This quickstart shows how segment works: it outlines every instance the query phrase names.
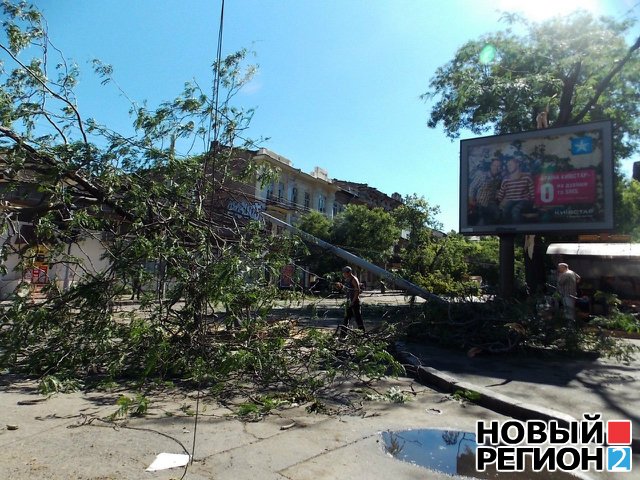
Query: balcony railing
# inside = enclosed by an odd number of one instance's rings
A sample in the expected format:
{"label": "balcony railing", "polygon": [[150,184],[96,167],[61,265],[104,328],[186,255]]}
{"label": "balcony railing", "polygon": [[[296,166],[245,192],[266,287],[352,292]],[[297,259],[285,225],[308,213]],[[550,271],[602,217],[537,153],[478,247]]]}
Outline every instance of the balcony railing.
{"label": "balcony railing", "polygon": [[298,211],[302,211],[306,210],[303,206],[296,203],[283,197],[271,194],[267,194],[266,201],[267,206],[278,208],[285,210]]}

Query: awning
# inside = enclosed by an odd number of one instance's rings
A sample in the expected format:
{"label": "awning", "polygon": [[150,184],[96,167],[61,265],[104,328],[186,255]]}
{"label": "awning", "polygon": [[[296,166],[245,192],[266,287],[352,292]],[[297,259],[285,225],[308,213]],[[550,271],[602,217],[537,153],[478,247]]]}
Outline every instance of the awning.
{"label": "awning", "polygon": [[593,256],[612,258],[618,257],[635,258],[640,258],[640,243],[556,243],[548,245],[547,252],[548,255],[556,255]]}

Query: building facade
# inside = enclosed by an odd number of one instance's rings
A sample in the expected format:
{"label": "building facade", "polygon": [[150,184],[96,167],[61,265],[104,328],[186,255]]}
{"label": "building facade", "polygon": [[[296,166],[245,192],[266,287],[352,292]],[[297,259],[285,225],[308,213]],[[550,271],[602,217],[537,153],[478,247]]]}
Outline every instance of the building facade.
{"label": "building facade", "polygon": [[302,215],[311,211],[317,211],[332,219],[348,205],[364,205],[370,208],[381,208],[389,213],[403,203],[400,194],[387,195],[366,184],[334,179],[330,178],[326,169],[316,166],[313,171],[308,173],[294,167],[291,160],[263,147],[257,151],[241,150],[234,152],[235,163],[232,169],[241,170],[247,162],[254,162],[257,171],[270,171],[269,180],[264,180],[265,176],[256,174],[251,180],[240,182],[236,180],[225,181],[212,203],[226,210],[231,214],[242,219],[260,220],[262,211],[290,224],[295,224]]}
{"label": "building facade", "polygon": [[[318,166],[308,173],[294,167],[290,160],[267,149],[252,150],[235,149],[227,151],[225,162],[212,163],[207,167],[208,177],[214,186],[205,202],[212,220],[222,227],[221,231],[233,236],[236,227],[252,220],[263,222],[274,235],[282,234],[282,228],[264,220],[263,212],[294,226],[302,215],[316,210],[331,219],[351,204],[382,208],[389,211],[401,204],[399,198],[390,197],[365,184],[330,179],[328,172]],[[108,269],[110,265],[105,247],[110,242],[104,232],[95,232],[69,245],[66,256],[77,261],[62,263],[50,261],[46,242],[35,237],[32,219],[19,214],[14,224],[14,231],[6,232],[0,243],[11,246],[13,251],[5,263],[8,272],[0,277],[0,298],[7,298],[20,284],[29,284],[35,292],[50,283],[56,283],[60,290],[65,290],[80,280],[88,272],[99,272]],[[0,178],[0,198],[8,208],[31,207],[46,200],[38,193],[36,177],[18,181]],[[28,251],[33,253],[33,267],[26,268],[19,266],[19,253]],[[237,174],[248,168],[254,173],[241,179]],[[311,282],[310,278],[303,278],[303,286]],[[159,174],[158,181],[167,181],[163,177]],[[294,273],[289,271],[285,277],[292,277]],[[157,266],[151,265],[147,268],[157,270]]]}
{"label": "building facade", "polygon": [[263,185],[256,183],[256,197],[263,202],[267,213],[290,224],[295,224],[302,215],[315,210],[330,218],[336,215],[340,208],[336,202],[336,194],[340,189],[329,179],[327,171],[319,167],[315,167],[314,172],[308,173],[294,167],[290,160],[266,149],[260,149],[254,157],[254,161],[270,166],[278,171],[276,178]]}

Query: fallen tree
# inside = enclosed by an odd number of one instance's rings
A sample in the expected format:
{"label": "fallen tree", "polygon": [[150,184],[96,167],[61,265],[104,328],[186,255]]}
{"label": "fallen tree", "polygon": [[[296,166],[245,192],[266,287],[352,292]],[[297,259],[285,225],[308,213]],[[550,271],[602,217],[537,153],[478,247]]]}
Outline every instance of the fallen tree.
{"label": "fallen tree", "polygon": [[[300,328],[292,322],[268,315],[280,293],[275,282],[299,240],[294,237],[274,238],[256,223],[240,223],[227,213],[220,199],[242,199],[243,191],[228,186],[269,175],[247,160],[246,151],[256,143],[242,137],[252,113],[231,105],[232,96],[250,79],[255,68],[245,65],[246,51],[217,59],[213,66],[213,98],[193,81],[177,98],[152,109],[132,103],[135,136],[124,136],[81,116],[72,90],[79,74],[61,58],[55,69],[57,78],[50,78],[51,44],[40,13],[28,4],[4,2],[5,36],[0,46],[13,65],[1,87],[0,161],[2,169],[0,224],[3,267],[23,274],[0,313],[0,365],[5,369],[51,379],[49,386],[81,381],[87,384],[128,378],[141,382],[169,378],[190,381],[219,395],[269,391],[287,398],[314,399],[337,379],[347,377],[376,378],[399,366],[385,350],[391,334],[386,331],[364,337],[354,336],[350,345],[339,345],[330,333]],[[41,271],[60,266],[61,277],[35,292],[23,273]],[[142,293],[140,308],[122,307],[124,294],[140,295],[141,285],[152,286]],[[112,68],[94,61],[95,71],[108,83],[112,81]],[[202,144],[202,153],[180,155],[179,149]],[[88,245],[102,252],[98,259],[86,253]],[[20,55],[35,52],[40,55],[25,62]]]}

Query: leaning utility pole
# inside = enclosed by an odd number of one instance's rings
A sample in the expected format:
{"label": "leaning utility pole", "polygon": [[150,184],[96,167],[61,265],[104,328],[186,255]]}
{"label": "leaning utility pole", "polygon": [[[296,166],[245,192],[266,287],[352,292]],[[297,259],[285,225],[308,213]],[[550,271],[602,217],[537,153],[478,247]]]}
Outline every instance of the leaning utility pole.
{"label": "leaning utility pole", "polygon": [[376,275],[413,295],[418,296],[427,300],[432,300],[441,303],[447,303],[443,298],[428,291],[418,286],[395,274],[373,264],[345,250],[335,246],[303,231],[283,221],[264,212],[262,212],[263,217],[267,220],[288,230],[298,235],[305,240],[320,247],[353,264]]}

